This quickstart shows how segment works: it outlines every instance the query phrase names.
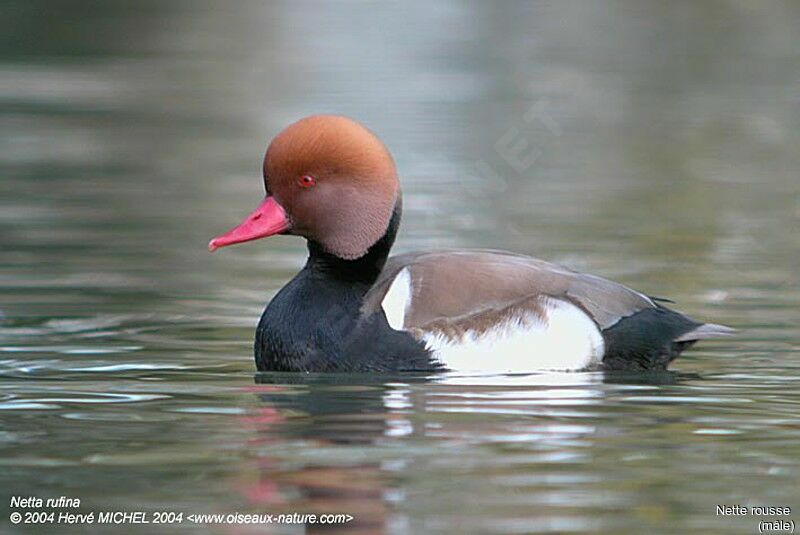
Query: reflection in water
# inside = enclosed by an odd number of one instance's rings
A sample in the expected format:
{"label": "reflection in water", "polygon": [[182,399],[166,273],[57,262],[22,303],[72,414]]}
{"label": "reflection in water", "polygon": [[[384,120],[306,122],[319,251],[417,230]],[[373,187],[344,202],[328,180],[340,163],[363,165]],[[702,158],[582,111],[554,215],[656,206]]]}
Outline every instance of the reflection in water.
{"label": "reflection in water", "polygon": [[[281,508],[288,506],[312,513],[347,512],[355,515],[357,528],[372,532],[383,531],[394,525],[408,525],[415,521],[394,506],[404,500],[409,490],[396,482],[398,475],[407,472],[417,463],[415,451],[391,444],[397,440],[437,441],[441,457],[448,459],[450,447],[480,446],[494,443],[529,443],[537,453],[530,458],[545,462],[568,462],[576,456],[563,451],[596,431],[595,426],[552,422],[550,418],[571,415],[570,405],[580,406],[603,394],[591,386],[601,384],[601,376],[594,374],[547,374],[511,378],[505,385],[497,376],[495,388],[475,378],[451,377],[418,378],[398,377],[398,382],[384,382],[365,376],[354,387],[352,378],[316,376],[310,379],[282,374],[259,374],[257,394],[265,406],[243,421],[254,426],[259,438],[254,444],[265,454],[258,460],[259,480],[245,491],[248,498],[255,503]],[[503,419],[478,423],[470,419],[462,422],[451,415],[457,414],[534,415],[545,420],[509,424]],[[284,450],[293,446],[313,453],[290,459],[266,453]],[[292,464],[291,471],[282,468],[287,461]],[[325,450],[325,456],[315,455],[314,450]]]}
{"label": "reflection in water", "polygon": [[[465,2],[360,4],[288,2],[6,0],[0,22],[0,446],[0,504],[12,494],[80,497],[86,512],[111,509],[207,513],[305,511],[352,512],[358,520],[340,531],[405,533],[656,532],[755,532],[753,518],[716,518],[713,507],[721,503],[800,506],[799,411],[800,193],[800,109],[797,105],[800,9],[796,3],[607,3]],[[681,310],[743,329],[739,338],[703,345],[677,361],[672,374],[394,377],[259,375],[253,386],[252,335],[263,304],[303,265],[305,246],[291,237],[208,256],[204,246],[221,222],[237,220],[262,194],[259,165],[266,140],[289,122],[316,111],[350,114],[381,134],[394,153],[403,180],[405,213],[397,251],[443,247],[494,247],[548,258],[677,300]],[[524,143],[528,167],[503,156],[503,140]],[[182,526],[179,531],[247,532],[242,526]],[[300,533],[298,526],[281,526],[276,533]],[[12,531],[1,511],[0,532]]]}
{"label": "reflection in water", "polygon": [[[690,432],[692,436],[735,435],[743,431],[706,427],[704,418],[686,418],[683,408],[698,412],[698,405],[717,405],[717,415],[754,400],[739,396],[710,396],[700,376],[663,373],[636,376],[564,373],[548,373],[535,375],[486,378],[449,376],[388,378],[259,374],[255,391],[262,405],[242,420],[258,435],[247,447],[258,452],[257,479],[242,490],[250,503],[281,511],[299,509],[305,512],[348,512],[356,515],[358,528],[373,533],[400,529],[414,533],[430,529],[579,531],[617,525],[614,521],[574,512],[602,508],[620,511],[635,504],[638,522],[658,524],[671,508],[663,504],[649,506],[649,499],[660,494],[661,479],[639,480],[670,461],[659,457],[675,447],[663,440],[672,432]],[[625,466],[640,466],[644,471],[633,479],[619,471]],[[468,511],[455,506],[453,494],[475,503]],[[563,511],[563,516],[539,515],[536,508],[544,506]],[[460,488],[458,482],[463,479],[481,482],[479,487]],[[626,406],[631,422],[616,417]],[[595,464],[594,472],[580,468]],[[641,436],[631,442],[631,431]],[[648,497],[634,497],[643,490]],[[668,410],[649,410],[664,405]]]}
{"label": "reflection in water", "polygon": [[[292,445],[318,449],[337,447],[364,448],[376,445],[383,436],[396,436],[397,422],[408,422],[398,418],[394,411],[405,407],[398,407],[397,389],[366,376],[354,386],[352,381],[337,382],[337,378],[321,377],[311,379],[300,376],[260,374],[255,379],[260,386],[255,390],[264,405],[254,416],[244,419],[253,426],[259,438],[253,444],[263,451]],[[346,513],[354,516],[354,520],[338,530],[327,526],[306,526],[309,532],[385,533],[390,523],[391,482],[386,481],[384,468],[399,461],[388,459],[363,462],[359,453],[355,452],[351,459],[349,454],[308,459],[299,467],[281,468],[286,459],[264,455],[258,459],[259,481],[247,489],[246,494],[252,502],[288,512],[299,511],[318,514]]]}

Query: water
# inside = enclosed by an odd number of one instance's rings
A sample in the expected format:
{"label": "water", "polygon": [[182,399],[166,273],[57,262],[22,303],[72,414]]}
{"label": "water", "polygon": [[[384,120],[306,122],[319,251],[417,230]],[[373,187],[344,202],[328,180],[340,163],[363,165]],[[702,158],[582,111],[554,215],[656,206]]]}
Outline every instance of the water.
{"label": "water", "polygon": [[[2,8],[0,70],[0,493],[2,531],[24,530],[9,524],[9,495],[80,497],[80,512],[109,510],[180,511],[188,513],[275,512],[350,513],[357,519],[339,529],[347,533],[756,532],[759,518],[716,516],[717,504],[790,506],[798,522],[800,461],[800,276],[800,85],[800,11],[796,3],[671,5],[607,4],[464,3],[360,5],[236,2],[11,2]],[[547,374],[507,377],[326,376],[254,373],[251,345],[255,323],[264,305],[304,261],[303,243],[286,237],[207,254],[207,239],[237,222],[261,198],[260,161],[268,137],[296,118],[316,111],[352,114],[378,132],[392,149],[402,174],[406,211],[396,251],[441,247],[494,247],[553,259],[676,300],[681,310],[743,329],[737,339],[702,344],[660,375]],[[173,531],[251,532],[244,526],[183,524],[164,528]],[[298,526],[265,526],[277,533],[299,533]]]}

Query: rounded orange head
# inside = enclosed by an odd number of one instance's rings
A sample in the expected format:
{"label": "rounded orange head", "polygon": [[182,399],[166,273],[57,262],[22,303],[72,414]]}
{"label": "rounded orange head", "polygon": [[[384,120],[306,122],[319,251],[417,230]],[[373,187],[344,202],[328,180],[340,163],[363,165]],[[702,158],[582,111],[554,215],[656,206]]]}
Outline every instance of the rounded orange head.
{"label": "rounded orange head", "polygon": [[328,252],[344,259],[359,258],[386,233],[399,193],[399,186],[395,164],[387,148],[373,133],[357,122],[341,116],[315,115],[300,120],[288,126],[272,140],[265,155],[263,169],[267,196],[258,208],[239,225],[209,243],[209,250],[282,233],[296,234],[318,243]]}

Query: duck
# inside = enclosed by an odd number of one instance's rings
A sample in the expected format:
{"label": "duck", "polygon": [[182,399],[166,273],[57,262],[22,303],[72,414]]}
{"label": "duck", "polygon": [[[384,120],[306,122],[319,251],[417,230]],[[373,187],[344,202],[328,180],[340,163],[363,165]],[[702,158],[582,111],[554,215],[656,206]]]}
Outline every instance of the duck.
{"label": "duck", "polygon": [[305,237],[309,254],[305,266],[268,302],[256,329],[254,351],[258,371],[321,372],[408,372],[531,373],[542,371],[663,371],[686,349],[701,340],[729,336],[736,331],[724,325],[697,321],[666,306],[672,301],[655,298],[615,282],[532,257],[496,250],[435,250],[390,256],[402,216],[402,197],[396,164],[387,147],[371,130],[351,118],[335,115],[312,115],[283,128],[269,144],[263,161],[265,196],[256,209],[237,226],[209,241],[209,251],[280,234]]}

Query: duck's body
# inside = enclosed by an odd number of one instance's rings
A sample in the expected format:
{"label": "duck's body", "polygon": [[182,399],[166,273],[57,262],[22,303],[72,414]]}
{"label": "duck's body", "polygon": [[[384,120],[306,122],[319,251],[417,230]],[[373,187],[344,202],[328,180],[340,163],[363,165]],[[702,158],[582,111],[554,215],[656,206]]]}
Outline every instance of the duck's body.
{"label": "duck's body", "polygon": [[379,276],[394,238],[393,229],[362,257],[354,260],[346,260],[327,253],[317,243],[309,242],[309,259],[303,268],[271,301],[266,308],[256,329],[255,350],[256,363],[259,370],[290,371],[344,372],[391,371],[415,371],[439,369],[424,345],[404,332],[392,329],[382,313],[361,313],[366,298]]}
{"label": "duck's body", "polygon": [[626,286],[529,257],[496,251],[440,251],[388,256],[400,222],[401,204],[393,160],[378,139],[358,124],[340,117],[316,116],[297,122],[275,138],[264,160],[268,199],[244,223],[211,243],[212,248],[288,231],[305,236],[309,242],[309,258],[304,268],[273,298],[263,314],[256,333],[255,353],[258,370],[305,371],[422,371],[445,370],[498,373],[543,370],[661,370],[697,340],[728,335],[733,331],[725,326],[697,322]]}

